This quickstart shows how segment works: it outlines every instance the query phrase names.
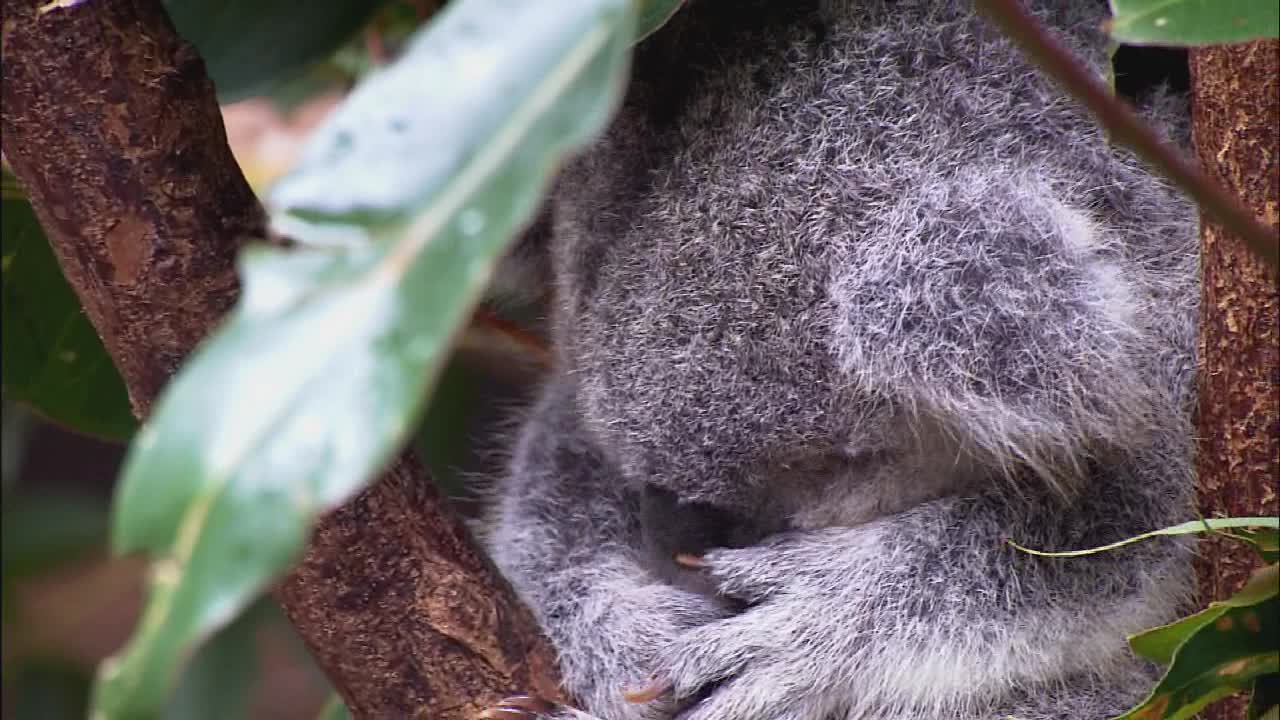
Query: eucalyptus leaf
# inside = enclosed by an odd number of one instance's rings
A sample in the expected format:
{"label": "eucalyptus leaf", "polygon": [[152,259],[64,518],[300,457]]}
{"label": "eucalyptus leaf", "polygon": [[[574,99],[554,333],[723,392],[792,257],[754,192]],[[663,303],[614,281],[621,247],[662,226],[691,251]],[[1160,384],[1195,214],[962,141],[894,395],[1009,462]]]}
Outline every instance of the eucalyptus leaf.
{"label": "eucalyptus leaf", "polygon": [[619,99],[634,22],[626,0],[561,0],[553,13],[540,4],[505,0],[456,0],[416,37],[400,60],[368,78],[320,129],[298,168],[271,193],[275,221],[300,242],[294,250],[255,248],[241,256],[243,296],[222,329],[201,347],[158,400],[153,416],[131,446],[114,508],[113,543],[119,551],[147,550],[157,555],[142,622],[122,654],[103,663],[94,695],[94,712],[106,719],[153,715],[182,661],[201,640],[231,620],[299,551],[316,513],[349,497],[388,461],[410,432],[461,324],[465,321],[511,236],[532,216],[556,166],[601,130]]}
{"label": "eucalyptus leaf", "polygon": [[128,440],[136,427],[123,381],[61,271],[30,204],[6,182],[0,213],[0,243],[2,250],[3,299],[0,303],[3,329],[1,369],[5,399],[23,403],[50,420],[71,429],[107,439]]}
{"label": "eucalyptus leaf", "polygon": [[382,3],[375,0],[331,0],[303,5],[291,0],[165,0],[166,9],[179,32],[197,48],[216,87],[220,101],[230,102],[266,92],[304,72],[311,63],[324,59],[366,24]]}
{"label": "eucalyptus leaf", "polygon": [[1250,688],[1256,678],[1280,672],[1280,653],[1274,641],[1280,631],[1280,598],[1272,597],[1259,604],[1228,608],[1211,622],[1202,626],[1178,648],[1164,677],[1145,701],[1115,720],[1143,720],[1157,717],[1172,720],[1186,720],[1212,702]]}
{"label": "eucalyptus leaf", "polygon": [[1129,638],[1129,642],[1135,653],[1161,664],[1169,664],[1180,646],[1203,627],[1215,621],[1231,608],[1257,605],[1276,596],[1280,591],[1276,564],[1259,569],[1246,585],[1232,597],[1222,601],[1213,602],[1204,610],[1170,624],[1144,631]]}
{"label": "eucalyptus leaf", "polygon": [[1124,43],[1183,46],[1228,43],[1280,36],[1280,4],[1273,0],[1111,0],[1112,19],[1109,25],[1112,37]]}

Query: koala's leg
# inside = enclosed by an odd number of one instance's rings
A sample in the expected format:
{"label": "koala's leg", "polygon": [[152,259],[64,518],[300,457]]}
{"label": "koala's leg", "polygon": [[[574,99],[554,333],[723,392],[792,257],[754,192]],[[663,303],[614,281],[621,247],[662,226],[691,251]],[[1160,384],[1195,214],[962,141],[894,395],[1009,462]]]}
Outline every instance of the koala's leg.
{"label": "koala's leg", "polygon": [[[558,652],[566,689],[583,703],[584,709],[607,720],[656,720],[670,717],[673,710],[662,702],[638,704],[626,701],[623,692],[647,685],[658,667],[659,653],[685,629],[722,617],[724,611],[710,598],[664,584],[644,568],[638,494],[629,491],[578,424],[573,408],[570,381],[558,380],[549,387],[523,429],[490,522],[489,542],[497,565],[533,611]],[[550,715],[558,718],[585,718],[581,715]]]}

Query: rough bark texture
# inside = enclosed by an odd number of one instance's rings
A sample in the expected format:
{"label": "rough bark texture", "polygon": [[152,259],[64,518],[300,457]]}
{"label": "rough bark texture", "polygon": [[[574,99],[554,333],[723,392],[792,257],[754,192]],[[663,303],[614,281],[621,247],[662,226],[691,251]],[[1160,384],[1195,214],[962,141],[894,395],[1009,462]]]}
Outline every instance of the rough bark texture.
{"label": "rough bark texture", "polygon": [[[1202,217],[1202,263],[1203,279],[1200,348],[1201,358],[1199,422],[1198,493],[1200,512],[1205,516],[1276,515],[1280,456],[1280,319],[1276,275],[1237,238]],[[1280,228],[1280,42],[1270,41],[1195,50],[1190,54],[1194,94],[1194,138],[1201,161],[1209,174],[1235,193],[1272,229]],[[1199,570],[1201,601],[1225,598],[1237,590],[1257,565],[1255,554],[1235,543],[1212,537],[1201,544]],[[1242,719],[1244,702],[1238,699],[1220,703],[1205,714],[1207,720]]]}
{"label": "rough bark texture", "polygon": [[494,689],[529,692],[556,697],[554,658],[543,645],[526,610],[494,592],[487,558],[472,548],[432,486],[421,481],[422,469],[416,462],[402,461],[378,484],[332,514],[319,526],[306,557],[278,591],[287,613],[339,687],[356,717],[419,718],[469,718],[495,700]]}
{"label": "rough bark texture", "polygon": [[[39,11],[39,0],[3,0],[3,152],[27,191],[64,272],[126,381],[135,412],[141,417],[180,362],[233,304],[238,290],[233,259],[243,239],[263,236],[264,214],[230,153],[212,85],[195,50],[177,36],[159,0],[96,0]],[[302,564],[285,580],[279,596],[291,618],[357,717],[462,720],[482,705],[517,690],[536,690],[554,698],[557,684],[552,655],[530,617],[470,542],[464,525],[433,490],[423,468],[407,455],[370,489],[321,521]]]}
{"label": "rough bark texture", "polygon": [[182,359],[233,304],[238,287],[232,260],[243,238],[263,235],[264,214],[230,153],[212,85],[195,50],[175,34],[159,2],[92,2],[42,13],[32,0],[3,0],[3,154],[26,189],[59,263],[127,384],[135,413],[141,416]]}

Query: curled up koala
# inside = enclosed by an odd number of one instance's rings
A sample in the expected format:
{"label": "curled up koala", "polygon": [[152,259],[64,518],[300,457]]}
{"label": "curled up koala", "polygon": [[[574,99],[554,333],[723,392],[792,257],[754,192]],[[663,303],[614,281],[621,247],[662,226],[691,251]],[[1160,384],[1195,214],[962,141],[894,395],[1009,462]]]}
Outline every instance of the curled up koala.
{"label": "curled up koala", "polygon": [[[1187,200],[1108,136],[965,0],[691,0],[668,26],[637,48],[627,100],[606,135],[563,172],[552,200],[549,239],[556,368],[522,427],[488,522],[489,549],[556,647],[574,709],[522,697],[487,711],[484,717],[562,720],[1101,720],[1123,712],[1149,690],[1154,676],[1125,646],[1125,635],[1172,619],[1188,597],[1190,552],[1182,541],[1162,539],[1076,560],[1019,554],[1005,540],[1050,550],[1101,545],[1189,518],[1196,285],[1195,211]],[[1024,0],[1031,10],[1101,74],[1107,60],[1102,1]],[[1175,140],[1185,130],[1177,99],[1156,92],[1140,109]]]}

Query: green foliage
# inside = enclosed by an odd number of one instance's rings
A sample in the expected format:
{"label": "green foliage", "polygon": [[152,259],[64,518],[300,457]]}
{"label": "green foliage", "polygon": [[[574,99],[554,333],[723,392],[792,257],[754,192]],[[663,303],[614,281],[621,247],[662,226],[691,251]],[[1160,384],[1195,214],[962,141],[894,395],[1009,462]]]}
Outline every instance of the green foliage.
{"label": "green foliage", "polygon": [[[1250,544],[1266,563],[1235,596],[1173,623],[1142,632],[1129,638],[1134,653],[1168,667],[1160,682],[1143,703],[1114,720],[1186,720],[1213,701],[1256,687],[1271,688],[1280,678],[1280,600],[1277,596],[1280,566],[1275,565],[1279,517],[1246,517],[1196,520],[1142,534],[1100,547],[1073,551],[1049,552],[1029,549],[1008,540],[1010,545],[1023,552],[1049,558],[1075,558],[1110,551],[1154,537],[1212,532]],[[1256,690],[1250,718],[1258,718],[1273,706],[1270,696]]]}
{"label": "green foliage", "polygon": [[557,163],[601,129],[620,95],[628,48],[634,33],[633,8],[624,0],[575,0],[559,3],[554,14],[535,4],[484,0],[458,0],[415,39],[396,63],[370,75],[317,133],[301,165],[269,195],[276,225],[300,242],[293,251],[254,247],[242,256],[243,298],[220,332],[202,347],[159,399],[153,416],[130,450],[114,509],[113,538],[117,551],[149,551],[157,556],[141,627],[121,655],[104,663],[94,694],[94,711],[107,718],[151,717],[167,692],[184,655],[234,616],[295,556],[316,513],[350,495],[387,462],[409,434],[460,326],[466,320],[508,240],[531,216]]}
{"label": "green foliage", "polygon": [[178,31],[198,49],[216,86],[221,101],[229,102],[265,92],[302,73],[311,63],[325,58],[362,27],[378,8],[379,2],[367,0],[327,0],[306,5],[305,19],[299,17],[299,4],[291,0],[165,0],[166,8]]}
{"label": "green foliage", "polygon": [[123,382],[59,268],[30,204],[24,199],[11,176],[4,175],[2,207],[0,211],[0,243],[2,247],[3,298],[0,302],[3,330],[3,361],[0,365],[5,399],[22,402],[47,418],[78,431],[110,439],[127,440],[136,426]]}
{"label": "green foliage", "polygon": [[[1276,687],[1280,679],[1280,566],[1275,564],[1276,518],[1229,518],[1217,523],[1218,527],[1245,527],[1249,523],[1266,526],[1261,529],[1229,535],[1253,545],[1269,564],[1260,568],[1240,591],[1227,600],[1210,603],[1206,609],[1168,625],[1154,628],[1130,637],[1130,645],[1136,654],[1169,667],[1159,683],[1142,703],[1115,720],[1186,720],[1213,702],[1241,691],[1252,690],[1249,718],[1257,719],[1276,708]],[[1198,525],[1203,532],[1207,523],[1200,521],[1179,526]]]}
{"label": "green foliage", "polygon": [[1111,35],[1119,41],[1130,44],[1173,45],[1177,46],[1228,43],[1280,36],[1280,4],[1273,0],[1110,0],[1113,18],[1110,24]]}
{"label": "green foliage", "polygon": [[1147,700],[1116,720],[1182,719],[1191,717],[1208,704],[1237,692],[1250,689],[1255,680],[1269,677],[1271,683],[1280,671],[1280,650],[1276,647],[1280,632],[1280,600],[1277,596],[1277,565],[1270,565],[1261,569],[1239,593],[1226,601],[1211,603],[1207,609],[1175,623],[1145,632],[1129,639],[1134,652],[1169,666],[1166,673]]}

